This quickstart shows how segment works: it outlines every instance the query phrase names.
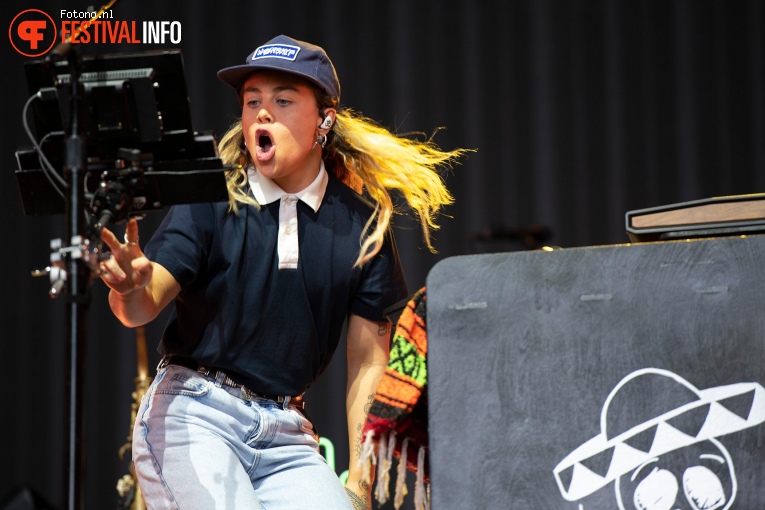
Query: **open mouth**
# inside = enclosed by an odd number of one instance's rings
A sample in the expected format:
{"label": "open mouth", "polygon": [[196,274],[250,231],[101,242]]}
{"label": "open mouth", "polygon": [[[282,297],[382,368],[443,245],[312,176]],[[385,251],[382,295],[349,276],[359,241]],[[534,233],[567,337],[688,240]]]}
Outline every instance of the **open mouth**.
{"label": "open mouth", "polygon": [[268,134],[260,134],[258,137],[258,146],[263,152],[267,152],[273,145],[271,138]]}
{"label": "open mouth", "polygon": [[256,133],[257,146],[256,151],[257,160],[264,161],[270,159],[274,153],[274,144],[270,133],[264,130],[258,130]]}

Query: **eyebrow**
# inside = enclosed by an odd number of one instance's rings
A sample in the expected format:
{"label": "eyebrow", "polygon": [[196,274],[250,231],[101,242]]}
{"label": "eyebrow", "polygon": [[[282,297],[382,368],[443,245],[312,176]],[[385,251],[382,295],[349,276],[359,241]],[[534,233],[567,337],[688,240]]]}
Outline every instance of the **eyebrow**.
{"label": "eyebrow", "polygon": [[[291,85],[282,85],[274,87],[275,92],[279,92],[287,90],[296,92],[298,91],[296,87]],[[255,93],[261,92],[261,89],[251,86],[243,89],[242,93],[252,92]]]}

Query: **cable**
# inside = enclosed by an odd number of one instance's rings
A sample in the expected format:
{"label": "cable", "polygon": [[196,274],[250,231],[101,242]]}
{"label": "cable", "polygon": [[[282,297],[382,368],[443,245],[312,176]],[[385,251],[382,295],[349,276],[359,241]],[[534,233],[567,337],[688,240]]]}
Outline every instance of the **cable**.
{"label": "cable", "polygon": [[[31,129],[28,122],[28,112],[33,100],[43,97],[39,91],[38,93],[31,96],[26,102],[22,114],[22,122],[25,131],[40,159],[43,172],[57,193],[63,198],[65,198],[63,190],[67,190],[68,186],[67,182],[57,172],[46,156],[32,133]],[[58,182],[57,185],[54,180]]]}
{"label": "cable", "polygon": [[[44,154],[41,150],[38,154],[38,160],[44,175],[58,195],[64,200],[65,200],[64,192],[61,190],[50,175],[51,173],[58,177],[58,173],[47,160],[43,161]],[[57,134],[63,134],[63,132],[49,132],[39,142],[41,148],[44,144],[46,139],[52,135]]]}

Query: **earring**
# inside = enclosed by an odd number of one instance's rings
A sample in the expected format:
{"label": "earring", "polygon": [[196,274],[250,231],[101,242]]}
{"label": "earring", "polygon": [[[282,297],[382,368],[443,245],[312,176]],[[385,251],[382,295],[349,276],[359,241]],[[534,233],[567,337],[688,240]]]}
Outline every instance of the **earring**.
{"label": "earring", "polygon": [[316,138],[311,150],[314,150],[316,146],[320,144],[323,149],[326,145],[327,141],[327,135],[325,134],[318,134],[317,133]]}

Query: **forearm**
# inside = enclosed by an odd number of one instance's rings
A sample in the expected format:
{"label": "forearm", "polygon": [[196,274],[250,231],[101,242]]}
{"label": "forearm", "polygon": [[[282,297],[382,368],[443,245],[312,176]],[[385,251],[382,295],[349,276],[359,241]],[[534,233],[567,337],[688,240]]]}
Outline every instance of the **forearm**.
{"label": "forearm", "polygon": [[132,288],[128,285],[126,290],[118,291],[112,280],[112,289],[109,294],[109,304],[116,317],[127,327],[137,327],[145,324],[155,319],[160,312],[173,300],[180,290],[180,286],[168,271],[160,265],[144,258],[138,265],[137,274],[141,274],[148,282],[142,286]]}
{"label": "forearm", "polygon": [[362,431],[378,385],[385,369],[385,364],[369,364],[360,366],[356,374],[349,373],[346,401],[346,407],[348,423],[350,456],[348,486],[358,487],[367,492],[368,487],[361,486],[363,469],[361,465],[363,438]]}
{"label": "forearm", "polygon": [[106,285],[111,289],[108,299],[110,307],[117,318],[127,327],[136,327],[144,325],[154,319],[159,313],[180,291],[180,286],[173,276],[161,265],[146,258],[138,243],[138,232],[137,221],[133,217],[127,224],[124,243],[120,242],[109,229],[102,229],[100,236],[110,249],[112,256],[100,262],[99,274]]}
{"label": "forearm", "polygon": [[112,289],[109,294],[108,299],[110,307],[115,316],[127,327],[138,327],[152,321],[159,313],[156,303],[150,290],[146,287],[129,292],[126,294],[121,294]]}
{"label": "forearm", "polygon": [[373,322],[356,316],[351,316],[348,326],[348,377],[346,399],[346,407],[348,422],[350,459],[349,460],[349,476],[345,487],[369,501],[371,489],[362,479],[364,470],[361,464],[363,442],[362,431],[379,383],[387,365],[389,354],[390,324]]}

